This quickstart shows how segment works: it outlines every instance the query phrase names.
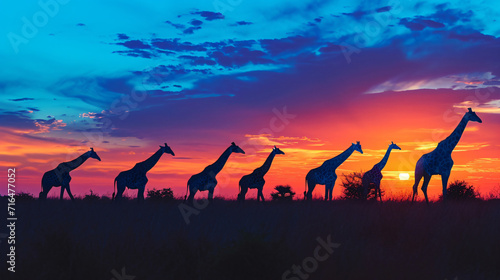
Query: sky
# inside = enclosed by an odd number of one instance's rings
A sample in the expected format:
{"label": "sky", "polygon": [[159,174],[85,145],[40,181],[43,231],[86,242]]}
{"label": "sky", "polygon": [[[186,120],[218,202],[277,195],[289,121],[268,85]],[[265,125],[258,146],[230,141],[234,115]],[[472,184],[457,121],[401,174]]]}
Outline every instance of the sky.
{"label": "sky", "polygon": [[[171,187],[176,196],[184,196],[188,178],[216,160],[233,141],[247,153],[233,154],[217,178],[216,196],[236,198],[239,178],[263,164],[275,144],[286,154],[277,156],[265,178],[264,195],[268,198],[274,186],[288,184],[302,197],[307,172],[348,148],[353,142],[360,141],[364,154],[355,153],[338,168],[334,197],[341,196],[342,174],[370,170],[383,156],[392,140],[402,151],[393,151],[383,172],[382,188],[387,197],[405,197],[411,194],[416,161],[450,134],[470,106],[484,123],[469,123],[452,156],[455,163],[449,181],[464,180],[476,187],[483,196],[500,195],[500,146],[499,141],[500,113],[500,4],[496,1],[284,1],[280,0],[150,1],[110,1],[44,0],[27,3],[9,2],[2,12],[0,51],[0,129],[2,180],[7,181],[6,169],[16,167],[16,190],[39,195],[42,174],[65,161],[72,160],[93,147],[103,161],[90,159],[71,173],[72,193],[79,197],[92,192],[111,196],[115,176],[151,156],[165,142],[171,147],[176,156],[164,155],[148,174],[147,189]],[[441,176],[434,176],[429,186],[428,195],[435,200],[441,191]],[[317,186],[313,196],[324,196],[324,186]],[[256,190],[250,190],[246,197],[256,198]],[[59,196],[59,189],[53,189],[48,196]],[[135,196],[136,190],[127,190],[126,195]],[[204,191],[196,197],[207,197]],[[399,180],[407,175],[410,180]]]}

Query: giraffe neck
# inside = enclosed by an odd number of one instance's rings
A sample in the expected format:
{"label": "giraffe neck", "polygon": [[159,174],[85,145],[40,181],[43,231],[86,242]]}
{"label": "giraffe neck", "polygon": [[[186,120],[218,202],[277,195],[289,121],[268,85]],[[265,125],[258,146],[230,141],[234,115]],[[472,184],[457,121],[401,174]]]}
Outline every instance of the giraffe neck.
{"label": "giraffe neck", "polygon": [[259,172],[263,175],[262,176],[266,174],[269,170],[271,166],[273,160],[275,156],[275,152],[273,151],[272,151],[262,166],[258,168]]}
{"label": "giraffe neck", "polygon": [[71,161],[63,163],[64,167],[68,170],[68,172],[73,170],[77,168],[83,164],[89,157],[88,152],[85,152],[85,153],[81,155],[75,159]]}
{"label": "giraffe neck", "polygon": [[331,166],[332,167],[336,169],[339,166],[354,152],[354,145],[351,145],[350,147],[343,152],[337,156],[327,161]]}
{"label": "giraffe neck", "polygon": [[160,149],[147,159],[144,161],[137,164],[141,169],[143,171],[146,173],[147,172],[153,167],[154,167],[160,158],[163,154],[163,152],[161,148]]}
{"label": "giraffe neck", "polygon": [[390,146],[386,152],[385,156],[383,158],[380,162],[376,164],[379,170],[382,170],[385,166],[387,162],[391,152],[392,148]]}
{"label": "giraffe neck", "polygon": [[463,133],[468,122],[468,119],[464,116],[458,125],[452,133],[445,139],[439,143],[438,147],[439,147],[444,151],[451,154],[451,153],[454,149],[458,143]]}
{"label": "giraffe neck", "polygon": [[232,152],[229,146],[229,148],[226,149],[218,159],[217,161],[210,165],[205,168],[205,172],[206,171],[213,173],[214,176],[220,172],[224,166]]}

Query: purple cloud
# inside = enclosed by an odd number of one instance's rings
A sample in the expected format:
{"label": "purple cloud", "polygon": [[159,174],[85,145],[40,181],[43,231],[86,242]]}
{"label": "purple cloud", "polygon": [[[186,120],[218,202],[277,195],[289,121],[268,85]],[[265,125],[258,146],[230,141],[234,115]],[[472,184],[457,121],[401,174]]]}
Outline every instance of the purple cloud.
{"label": "purple cloud", "polygon": [[203,24],[203,22],[199,20],[195,19],[194,19],[192,20],[191,20],[190,24],[194,26],[199,26]]}
{"label": "purple cloud", "polygon": [[146,44],[143,42],[139,40],[131,40],[121,43],[117,43],[118,45],[122,45],[128,48],[133,49],[150,49],[151,47],[150,45]]}
{"label": "purple cloud", "polygon": [[213,12],[209,11],[203,11],[199,12],[192,12],[192,14],[197,15],[199,15],[205,18],[206,20],[211,21],[220,19],[224,19],[226,17],[220,13]]}
{"label": "purple cloud", "polygon": [[14,101],[18,102],[19,101],[27,101],[34,100],[34,98],[19,98],[17,99],[9,99],[10,101]]}
{"label": "purple cloud", "polygon": [[408,28],[413,31],[420,31],[426,28],[426,27],[435,28],[441,28],[445,27],[445,25],[439,22],[433,21],[434,20],[424,19],[418,18],[411,20],[407,18],[404,18],[400,20],[400,24]]}
{"label": "purple cloud", "polygon": [[117,35],[119,40],[126,40],[130,38],[130,37],[125,34],[121,33],[118,33]]}

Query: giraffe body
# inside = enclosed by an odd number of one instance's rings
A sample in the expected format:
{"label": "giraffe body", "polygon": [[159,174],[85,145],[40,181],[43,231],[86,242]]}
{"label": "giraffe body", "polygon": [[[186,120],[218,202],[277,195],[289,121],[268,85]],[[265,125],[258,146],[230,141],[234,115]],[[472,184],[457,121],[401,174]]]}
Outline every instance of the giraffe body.
{"label": "giraffe body", "polygon": [[365,173],[362,178],[363,193],[366,199],[369,190],[373,188],[375,189],[375,198],[377,198],[377,193],[382,203],[381,191],[380,188],[380,184],[383,177],[382,171],[386,164],[388,160],[390,154],[393,149],[401,150],[402,149],[392,142],[387,150],[385,155],[381,161],[373,166],[373,168]]}
{"label": "giraffe body", "polygon": [[418,186],[422,178],[425,179],[421,188],[424,194],[426,202],[429,203],[427,192],[427,188],[431,178],[434,175],[441,175],[442,183],[443,200],[446,200],[447,185],[450,174],[454,163],[452,159],[451,154],[458,143],[463,133],[468,122],[471,121],[482,123],[482,121],[470,107],[454,131],[445,139],[439,143],[435,149],[429,153],[423,155],[417,162],[415,170],[415,182],[413,186],[413,192],[412,201],[414,201],[418,191]]}
{"label": "giraffe body", "polygon": [[60,199],[63,199],[65,189],[73,202],[74,198],[72,194],[70,189],[70,185],[71,177],[69,173],[73,170],[77,168],[85,162],[89,158],[94,158],[100,161],[101,160],[95,151],[91,147],[91,150],[83,154],[77,158],[71,161],[67,162],[60,163],[55,169],[45,172],[42,178],[41,183],[42,189],[39,195],[39,199],[45,199],[48,193],[52,187],[61,187]]}
{"label": "giraffe body", "polygon": [[250,189],[257,189],[258,191],[257,196],[257,200],[260,201],[260,199],[265,200],[262,191],[265,184],[264,176],[269,170],[273,160],[276,154],[285,154],[275,146],[266,160],[262,166],[256,169],[250,174],[244,176],[240,179],[239,184],[240,188],[240,192],[238,195],[238,201],[245,201],[245,196],[249,188]]}
{"label": "giraffe body", "polygon": [[335,172],[338,167],[355,151],[359,151],[362,155],[363,153],[359,140],[356,144],[353,143],[349,148],[339,155],[335,157],[324,162],[320,167],[310,170],[306,176],[306,182],[307,190],[305,193],[305,198],[309,200],[312,199],[312,193],[314,189],[317,184],[321,185],[325,185],[325,200],[332,200],[332,194],[335,183],[337,176]]}
{"label": "giraffe body", "polygon": [[216,162],[208,166],[201,172],[192,176],[187,183],[187,189],[189,192],[189,198],[186,194],[185,200],[187,198],[189,202],[192,202],[197,191],[209,191],[208,197],[209,201],[213,199],[214,190],[217,184],[216,176],[222,169],[227,161],[229,157],[232,153],[240,153],[244,154],[245,152],[233,142],[223,153]]}
{"label": "giraffe body", "polygon": [[147,159],[145,161],[137,163],[132,169],[126,171],[120,172],[118,176],[114,179],[114,184],[116,188],[116,197],[114,192],[113,195],[113,199],[119,201],[122,197],[123,193],[127,187],[130,189],[138,189],[138,194],[137,198],[139,202],[140,201],[144,200],[144,193],[145,187],[148,181],[146,174],[158,161],[163,154],[166,153],[173,155],[171,156],[176,156],[169,146],[165,142],[165,146],[160,146],[160,149]]}

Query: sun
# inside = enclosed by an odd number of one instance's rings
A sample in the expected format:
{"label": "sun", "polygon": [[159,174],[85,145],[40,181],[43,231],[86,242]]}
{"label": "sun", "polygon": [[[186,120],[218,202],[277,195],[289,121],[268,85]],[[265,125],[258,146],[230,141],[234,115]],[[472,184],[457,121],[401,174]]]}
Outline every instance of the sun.
{"label": "sun", "polygon": [[410,176],[409,173],[399,173],[399,179],[402,180],[409,180]]}

